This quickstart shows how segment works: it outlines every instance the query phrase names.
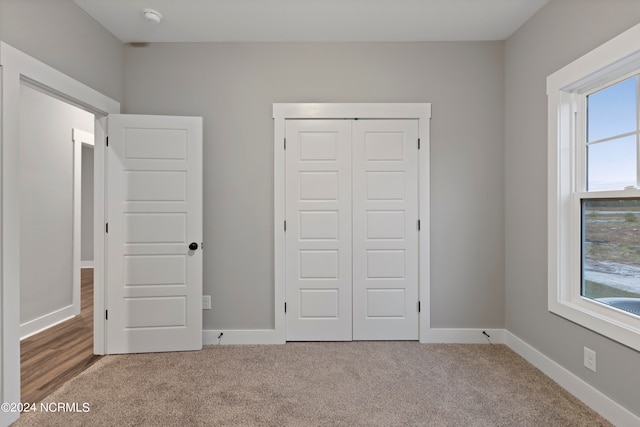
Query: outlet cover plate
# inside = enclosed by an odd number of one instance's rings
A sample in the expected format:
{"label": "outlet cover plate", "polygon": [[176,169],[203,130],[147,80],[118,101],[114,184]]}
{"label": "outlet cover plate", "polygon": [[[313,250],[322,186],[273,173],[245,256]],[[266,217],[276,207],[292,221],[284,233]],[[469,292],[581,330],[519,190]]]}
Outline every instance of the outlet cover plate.
{"label": "outlet cover plate", "polygon": [[594,372],[596,372],[596,352],[586,347],[584,347],[584,366]]}
{"label": "outlet cover plate", "polygon": [[207,310],[210,309],[211,309],[211,296],[209,295],[203,295],[202,300],[202,308]]}

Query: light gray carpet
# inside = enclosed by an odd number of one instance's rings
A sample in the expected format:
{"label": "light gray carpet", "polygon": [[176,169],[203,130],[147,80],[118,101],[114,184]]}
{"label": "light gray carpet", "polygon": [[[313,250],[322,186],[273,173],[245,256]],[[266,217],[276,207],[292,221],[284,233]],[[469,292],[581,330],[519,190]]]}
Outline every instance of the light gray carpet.
{"label": "light gray carpet", "polygon": [[610,426],[607,422],[505,346],[501,345],[426,345],[413,342],[352,342],[348,343],[290,343],[278,346],[212,346],[198,352],[111,356],[104,358],[50,396],[46,402],[88,403],[91,411],[84,413],[36,413],[23,415],[17,426],[302,426],[578,426]]}

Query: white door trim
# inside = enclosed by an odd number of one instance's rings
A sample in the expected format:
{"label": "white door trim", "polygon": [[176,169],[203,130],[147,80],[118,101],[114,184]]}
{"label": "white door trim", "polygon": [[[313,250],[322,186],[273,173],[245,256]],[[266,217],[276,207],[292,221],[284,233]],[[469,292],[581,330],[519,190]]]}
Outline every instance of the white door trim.
{"label": "white door trim", "polygon": [[82,217],[81,212],[82,190],[82,146],[89,146],[93,149],[95,145],[93,133],[86,132],[76,128],[72,128],[72,137],[74,153],[73,168],[73,178],[74,182],[73,187],[73,287],[73,297],[74,315],[80,314],[81,308],[81,269],[82,265],[81,258],[81,229]]}
{"label": "white door trim", "polygon": [[275,282],[274,297],[275,329],[274,327],[275,342],[285,343],[286,339],[284,304],[285,300],[286,267],[284,222],[286,218],[285,177],[285,152],[284,145],[286,119],[347,119],[359,118],[378,119],[417,119],[419,124],[419,136],[421,145],[419,155],[419,214],[421,222],[421,231],[419,237],[419,294],[422,308],[419,317],[420,342],[426,342],[430,324],[429,312],[430,302],[430,178],[429,143],[431,110],[431,103],[273,103],[274,133],[274,278]]}
{"label": "white door trim", "polygon": [[[53,96],[78,106],[93,113],[98,117],[119,112],[121,104],[3,42],[0,42],[0,65],[2,73],[2,91],[1,113],[2,119],[1,152],[1,185],[2,211],[0,219],[2,240],[0,244],[1,272],[0,281],[0,298],[2,307],[0,319],[1,340],[0,371],[0,394],[3,402],[20,402],[20,360],[19,329],[20,261],[19,156],[19,121],[20,89],[21,81],[25,81],[42,89]],[[104,185],[104,176],[97,174],[102,171],[97,164],[104,160],[103,151],[97,149],[102,145],[98,123],[96,129],[96,168],[95,182],[96,188]],[[100,276],[102,265],[96,258],[96,272],[95,285],[96,311],[101,303],[104,307],[103,292],[103,284]],[[18,418],[19,414],[0,412],[0,425],[9,425]],[[104,344],[104,321],[95,324],[95,342]],[[96,224],[101,224],[98,217],[104,209],[104,198],[95,206],[96,216]],[[104,236],[100,234],[100,240],[95,240],[97,258],[102,255],[104,249],[100,247]],[[97,346],[94,351],[99,353],[103,350]]]}
{"label": "white door trim", "polygon": [[[79,149],[79,153],[75,151],[75,156],[78,156],[79,158],[74,157],[74,231],[74,248],[77,248],[77,252],[74,252],[74,261],[77,260],[78,264],[74,268],[74,272],[84,268],[93,268],[94,265],[93,260],[85,261],[81,261],[81,225],[82,221],[81,208],[82,194],[81,196],[82,182],[82,170],[85,166],[82,163],[82,151],[83,147],[88,148],[93,152],[95,145],[95,139],[93,133],[86,132],[75,128],[72,131],[72,138],[74,142],[74,151]],[[81,284],[80,273],[78,273],[77,285],[78,293],[78,307],[80,307],[80,292]]]}

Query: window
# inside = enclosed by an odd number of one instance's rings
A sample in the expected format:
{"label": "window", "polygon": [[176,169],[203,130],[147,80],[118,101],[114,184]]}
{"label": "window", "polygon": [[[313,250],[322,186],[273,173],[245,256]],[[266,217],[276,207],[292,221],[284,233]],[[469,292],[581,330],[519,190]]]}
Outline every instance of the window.
{"label": "window", "polygon": [[586,192],[581,197],[581,296],[597,301],[640,316],[640,197],[623,197],[603,198],[607,191],[634,190],[639,187],[638,172],[638,148],[640,134],[638,130],[638,79],[636,75],[586,95],[586,108],[577,114],[586,114],[584,141],[579,141],[585,149],[584,158],[586,163],[584,176],[578,176],[579,184],[584,184]]}
{"label": "window", "polygon": [[640,351],[640,24],[551,75],[547,81],[549,114],[549,310],[555,313]]}

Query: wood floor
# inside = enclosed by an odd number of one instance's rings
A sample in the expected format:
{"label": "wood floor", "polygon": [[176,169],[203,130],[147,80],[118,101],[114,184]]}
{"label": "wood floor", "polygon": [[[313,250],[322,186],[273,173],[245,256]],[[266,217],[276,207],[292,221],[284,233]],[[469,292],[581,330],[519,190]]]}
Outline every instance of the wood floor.
{"label": "wood floor", "polygon": [[80,315],[21,341],[21,403],[36,403],[40,401],[67,381],[94,363],[102,356],[93,355],[93,269],[82,269],[81,280],[81,311]]}

